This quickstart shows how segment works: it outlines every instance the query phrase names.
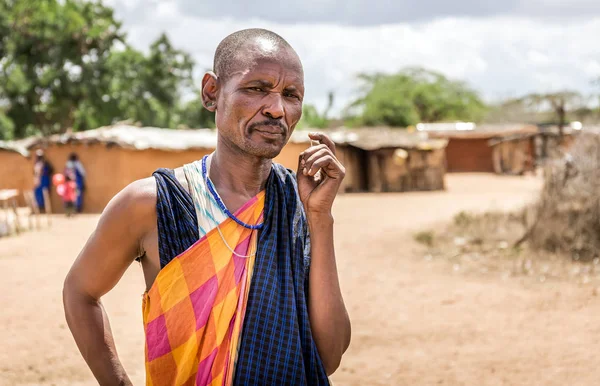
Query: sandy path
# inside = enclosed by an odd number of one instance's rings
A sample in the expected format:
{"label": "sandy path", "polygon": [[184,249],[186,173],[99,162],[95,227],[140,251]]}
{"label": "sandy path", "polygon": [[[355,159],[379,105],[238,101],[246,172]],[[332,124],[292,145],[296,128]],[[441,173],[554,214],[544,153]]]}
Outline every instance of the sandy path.
{"label": "sandy path", "polygon": [[[447,192],[342,196],[336,204],[336,240],[342,285],[353,323],[353,342],[333,380],[338,385],[595,385],[600,379],[599,359],[600,325],[591,317],[600,313],[600,303],[591,286],[580,286],[566,282],[537,283],[513,279],[470,276],[452,273],[444,263],[423,261],[412,239],[412,233],[450,218],[457,211],[514,208],[531,198],[539,186],[538,180],[476,175],[449,176]],[[0,385],[91,385],[95,383],[79,354],[64,322],[60,292],[64,275],[97,221],[97,216],[83,216],[73,220],[56,218],[54,228],[0,241],[0,272],[4,273],[0,286],[0,343]],[[133,265],[119,285],[105,299],[121,358],[136,385],[143,384],[143,340],[140,309],[143,280],[139,266]]]}

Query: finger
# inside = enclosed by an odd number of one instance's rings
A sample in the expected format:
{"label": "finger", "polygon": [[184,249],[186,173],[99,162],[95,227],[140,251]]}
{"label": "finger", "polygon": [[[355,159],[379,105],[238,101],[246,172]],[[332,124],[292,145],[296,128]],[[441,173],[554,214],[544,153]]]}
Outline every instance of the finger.
{"label": "finger", "polygon": [[328,149],[327,145],[322,144],[318,144],[320,145],[313,146],[303,151],[300,155],[305,161],[309,158],[315,153],[319,151],[324,149]]}
{"label": "finger", "polygon": [[313,133],[309,133],[309,138],[313,140],[317,140],[322,144],[326,145],[332,152],[334,155],[336,152],[336,148],[335,144],[330,138],[330,137],[325,134],[321,133],[317,133],[315,132]]}
{"label": "finger", "polygon": [[309,157],[305,158],[305,162],[303,166],[307,171],[311,170],[312,166],[313,166],[314,162],[324,157],[328,156],[335,160],[336,160],[335,156],[332,153],[330,149],[326,147],[314,153]]}
{"label": "finger", "polygon": [[310,165],[307,164],[304,169],[305,170],[307,175],[312,176],[313,176],[323,167],[327,167],[329,163],[333,161],[333,157],[329,154],[320,157],[314,160],[310,163]]}
{"label": "finger", "polygon": [[312,165],[308,172],[308,175],[313,176],[320,170],[321,170],[328,176],[335,179],[339,178],[343,176],[345,172],[342,165],[331,155],[327,155],[323,157],[316,160]]}

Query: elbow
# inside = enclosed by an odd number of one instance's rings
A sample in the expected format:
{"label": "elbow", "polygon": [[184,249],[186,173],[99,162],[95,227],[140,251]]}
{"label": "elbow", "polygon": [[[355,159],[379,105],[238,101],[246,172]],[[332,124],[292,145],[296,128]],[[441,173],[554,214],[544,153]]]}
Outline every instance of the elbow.
{"label": "elbow", "polygon": [[69,321],[70,306],[73,298],[74,287],[69,275],[68,274],[63,283],[62,296],[64,311],[67,322]]}
{"label": "elbow", "polygon": [[89,302],[89,301],[82,293],[74,277],[70,274],[68,274],[64,281],[63,285],[62,294],[63,306],[66,320],[67,320],[68,325],[73,318],[71,316],[77,313],[81,306]]}
{"label": "elbow", "polygon": [[343,355],[349,347],[351,340],[351,325],[348,319],[345,324],[345,328],[342,329],[343,332],[340,338],[340,343],[337,348],[338,349],[331,350],[330,355],[323,359],[323,364],[326,372],[328,376],[334,374],[340,366]]}
{"label": "elbow", "polygon": [[324,359],[323,363],[327,376],[330,376],[336,372],[339,367],[341,363],[341,355],[340,355],[336,357],[338,358],[330,358],[330,359],[326,361]]}

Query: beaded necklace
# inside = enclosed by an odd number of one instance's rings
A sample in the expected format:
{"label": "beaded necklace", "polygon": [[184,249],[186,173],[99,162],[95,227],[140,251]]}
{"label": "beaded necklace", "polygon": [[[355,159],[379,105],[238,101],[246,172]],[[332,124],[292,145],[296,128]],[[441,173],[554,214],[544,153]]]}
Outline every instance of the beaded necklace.
{"label": "beaded necklace", "polygon": [[217,193],[215,187],[210,179],[207,171],[206,162],[208,155],[207,155],[202,158],[202,173],[207,187],[220,209],[230,218],[238,224],[246,228],[253,230],[259,230],[263,228],[264,223],[257,224],[255,225],[247,224],[239,219],[232,213],[226,207]]}

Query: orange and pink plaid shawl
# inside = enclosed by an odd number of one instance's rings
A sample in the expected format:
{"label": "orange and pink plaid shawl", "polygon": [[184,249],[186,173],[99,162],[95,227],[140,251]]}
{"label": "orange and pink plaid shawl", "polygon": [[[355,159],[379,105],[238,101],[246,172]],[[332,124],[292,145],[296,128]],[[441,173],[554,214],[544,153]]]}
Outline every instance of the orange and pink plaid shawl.
{"label": "orange and pink plaid shawl", "polygon": [[[159,273],[149,291],[144,294],[143,305],[143,317],[146,339],[146,384],[154,386],[173,385],[232,385],[234,371],[257,246],[257,232],[241,226],[228,218],[184,252],[169,262]],[[262,221],[265,193],[261,192],[236,212],[235,216],[247,224],[256,224]],[[227,245],[237,253],[233,254]]]}

